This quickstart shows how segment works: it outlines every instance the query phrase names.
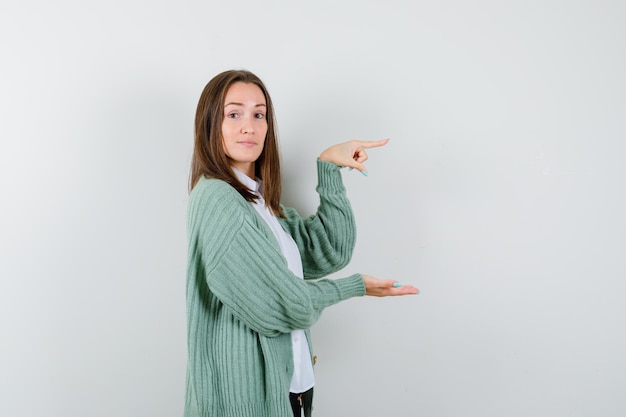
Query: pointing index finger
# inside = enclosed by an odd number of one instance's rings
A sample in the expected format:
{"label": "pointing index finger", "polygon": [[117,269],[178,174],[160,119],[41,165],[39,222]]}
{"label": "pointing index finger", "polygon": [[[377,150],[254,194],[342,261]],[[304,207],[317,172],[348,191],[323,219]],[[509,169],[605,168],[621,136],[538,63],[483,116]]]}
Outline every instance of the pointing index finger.
{"label": "pointing index finger", "polygon": [[366,148],[366,149],[378,147],[386,145],[388,143],[389,139],[382,139],[384,140],[372,141],[356,141],[359,147]]}

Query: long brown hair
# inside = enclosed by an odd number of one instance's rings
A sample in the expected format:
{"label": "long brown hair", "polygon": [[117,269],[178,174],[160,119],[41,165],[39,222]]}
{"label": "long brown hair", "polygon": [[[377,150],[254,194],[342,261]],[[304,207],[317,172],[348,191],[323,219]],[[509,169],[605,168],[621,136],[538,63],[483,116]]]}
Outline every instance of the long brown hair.
{"label": "long brown hair", "polygon": [[254,74],[245,70],[229,70],[219,74],[209,81],[202,92],[198,104],[195,119],[195,132],[194,149],[191,166],[189,188],[190,192],[201,177],[214,178],[225,181],[233,187],[249,202],[257,201],[257,197],[249,191],[247,187],[238,180],[233,172],[223,146],[222,126],[224,110],[224,102],[228,89],[236,82],[250,83],[259,87],[265,96],[267,108],[267,132],[263,149],[255,164],[255,175],[263,181],[264,198],[267,206],[275,216],[285,217],[280,205],[281,185],[280,167],[277,134],[273,105],[269,94],[263,82]]}

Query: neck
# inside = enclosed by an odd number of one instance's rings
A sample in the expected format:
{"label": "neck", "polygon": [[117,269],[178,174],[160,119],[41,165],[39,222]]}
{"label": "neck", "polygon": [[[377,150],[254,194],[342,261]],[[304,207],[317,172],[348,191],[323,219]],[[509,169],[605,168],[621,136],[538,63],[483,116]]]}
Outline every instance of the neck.
{"label": "neck", "polygon": [[232,164],[232,166],[240,171],[252,179],[255,179],[255,167],[254,163],[247,163],[237,162]]}

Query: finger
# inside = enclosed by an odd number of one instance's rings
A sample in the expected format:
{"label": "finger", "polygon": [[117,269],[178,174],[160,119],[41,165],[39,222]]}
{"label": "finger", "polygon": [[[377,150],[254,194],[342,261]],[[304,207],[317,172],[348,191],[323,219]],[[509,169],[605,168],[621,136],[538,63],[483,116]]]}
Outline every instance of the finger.
{"label": "finger", "polygon": [[378,296],[383,297],[387,297],[391,296],[402,295],[402,290],[394,287],[395,280],[380,279],[377,285]]}
{"label": "finger", "polygon": [[368,175],[365,167],[362,163],[366,161],[368,157],[367,153],[362,149],[357,148],[354,152],[352,156],[352,160],[345,165],[352,169],[356,169],[360,171],[364,176]]}
{"label": "finger", "polygon": [[384,140],[372,141],[362,141],[358,140],[354,141],[358,144],[358,146],[365,148],[373,148],[382,146],[386,145],[389,141],[389,139],[382,139]]}
{"label": "finger", "polygon": [[402,286],[394,288],[394,295],[408,295],[419,294],[419,289],[411,285],[402,285]]}
{"label": "finger", "polygon": [[385,280],[381,280],[381,286],[384,288],[389,288],[387,289],[395,288],[397,281],[392,279],[383,279]]}
{"label": "finger", "polygon": [[[362,172],[360,173],[367,172],[364,165],[357,161],[353,159],[349,159],[342,165],[359,171]],[[368,174],[363,174],[366,175]]]}
{"label": "finger", "polygon": [[354,158],[357,162],[361,163],[365,162],[368,158],[368,156],[364,149],[360,149],[354,154]]}
{"label": "finger", "polygon": [[409,284],[405,285],[397,281],[393,281],[392,288],[403,294],[406,293],[419,293],[419,289],[418,289],[412,285]]}

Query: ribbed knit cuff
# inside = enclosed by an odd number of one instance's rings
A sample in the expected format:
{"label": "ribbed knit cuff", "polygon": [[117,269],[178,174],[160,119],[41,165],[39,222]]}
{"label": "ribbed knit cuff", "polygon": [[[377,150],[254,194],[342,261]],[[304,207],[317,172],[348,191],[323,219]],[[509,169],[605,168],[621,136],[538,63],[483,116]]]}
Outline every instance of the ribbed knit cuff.
{"label": "ribbed knit cuff", "polygon": [[335,280],[339,285],[341,292],[345,299],[358,296],[364,296],[366,293],[366,289],[365,284],[363,278],[361,274],[355,274],[348,277]]}
{"label": "ribbed knit cuff", "polygon": [[331,192],[344,192],[345,188],[343,184],[340,171],[340,167],[330,162],[324,161],[317,159],[318,185],[317,189],[323,188],[328,190]]}

